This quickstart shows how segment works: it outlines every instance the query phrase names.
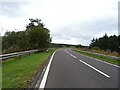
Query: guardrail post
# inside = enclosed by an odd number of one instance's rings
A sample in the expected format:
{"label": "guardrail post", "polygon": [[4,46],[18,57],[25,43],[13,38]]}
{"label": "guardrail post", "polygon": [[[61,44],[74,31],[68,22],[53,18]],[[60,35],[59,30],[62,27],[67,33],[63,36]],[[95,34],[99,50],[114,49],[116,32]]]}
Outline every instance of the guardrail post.
{"label": "guardrail post", "polygon": [[47,48],[47,52],[48,54],[48,50]]}
{"label": "guardrail post", "polygon": [[21,60],[21,56],[20,54],[20,58]]}

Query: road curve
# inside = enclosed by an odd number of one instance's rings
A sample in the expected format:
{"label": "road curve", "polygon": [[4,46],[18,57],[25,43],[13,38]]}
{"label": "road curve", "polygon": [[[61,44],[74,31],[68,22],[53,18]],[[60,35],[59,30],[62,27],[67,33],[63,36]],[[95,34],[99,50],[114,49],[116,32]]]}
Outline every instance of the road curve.
{"label": "road curve", "polygon": [[119,68],[102,62],[96,60],[92,58],[90,58],[81,54],[74,52],[69,49],[63,48],[65,49],[60,49],[55,52],[57,53],[54,53],[54,57],[52,59],[48,75],[45,77],[48,79],[46,79],[44,88],[118,88],[118,86],[120,86],[118,82],[118,72]]}

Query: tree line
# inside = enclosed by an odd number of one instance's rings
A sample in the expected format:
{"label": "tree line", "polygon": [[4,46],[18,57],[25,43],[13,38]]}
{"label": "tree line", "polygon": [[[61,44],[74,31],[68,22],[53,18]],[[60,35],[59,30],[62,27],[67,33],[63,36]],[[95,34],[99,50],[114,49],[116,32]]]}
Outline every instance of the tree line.
{"label": "tree line", "polygon": [[95,39],[94,37],[92,41],[91,39],[91,41],[90,47],[92,48],[93,47],[97,47],[101,49],[107,51],[105,50],[110,50],[111,52],[115,51],[119,53],[120,53],[120,35],[118,36],[115,35],[111,36],[107,36],[107,35],[106,33],[103,37],[97,38]]}
{"label": "tree line", "polygon": [[2,35],[2,52],[5,53],[9,53],[13,52],[22,51],[34,49],[45,50],[48,48],[51,41],[50,32],[47,28],[43,27],[45,26],[41,21],[43,20],[39,19],[29,19],[30,21],[31,22],[27,25],[25,30],[23,31],[16,31],[18,32],[12,31],[7,31],[3,37]]}

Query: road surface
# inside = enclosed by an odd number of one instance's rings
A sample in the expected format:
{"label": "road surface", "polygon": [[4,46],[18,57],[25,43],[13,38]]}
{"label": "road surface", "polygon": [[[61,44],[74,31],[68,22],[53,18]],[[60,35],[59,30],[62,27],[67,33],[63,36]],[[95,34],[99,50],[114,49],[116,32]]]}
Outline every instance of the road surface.
{"label": "road surface", "polygon": [[[101,62],[97,60],[83,55],[72,51],[69,49],[58,49],[54,54],[51,60],[51,64],[47,66],[50,67],[46,70],[45,74],[48,70],[48,73],[42,78],[47,78],[42,80],[40,88],[42,85],[43,87],[44,88],[118,88],[118,69],[120,68],[103,62]],[[44,82],[44,86],[43,84]]]}

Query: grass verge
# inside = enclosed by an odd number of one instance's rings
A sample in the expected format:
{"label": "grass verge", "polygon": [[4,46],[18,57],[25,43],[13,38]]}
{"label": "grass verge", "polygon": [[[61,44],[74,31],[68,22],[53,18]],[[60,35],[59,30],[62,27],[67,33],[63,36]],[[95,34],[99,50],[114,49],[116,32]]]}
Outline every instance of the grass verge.
{"label": "grass verge", "polygon": [[75,50],[71,50],[77,52],[81,54],[86,55],[91,57],[96,58],[100,60],[101,60],[112,63],[118,65],[120,65],[120,60],[112,59],[105,57],[96,55],[83,52],[82,52]]}
{"label": "grass verge", "polygon": [[120,57],[120,54],[114,51],[115,52],[108,51],[110,50],[106,51],[98,49],[94,49],[84,48],[74,48],[76,49],[86,51],[97,53],[102,54],[114,56]]}
{"label": "grass verge", "polygon": [[47,61],[48,56],[54,52],[55,50],[56,49],[51,49],[53,50],[50,50],[47,52],[34,53],[30,55],[26,55],[20,58],[18,57],[12,58],[8,60],[3,61],[2,64],[2,77],[3,75],[2,79],[3,77],[2,82],[2,88],[24,88],[26,84],[32,77],[40,67],[45,61],[46,59]]}

